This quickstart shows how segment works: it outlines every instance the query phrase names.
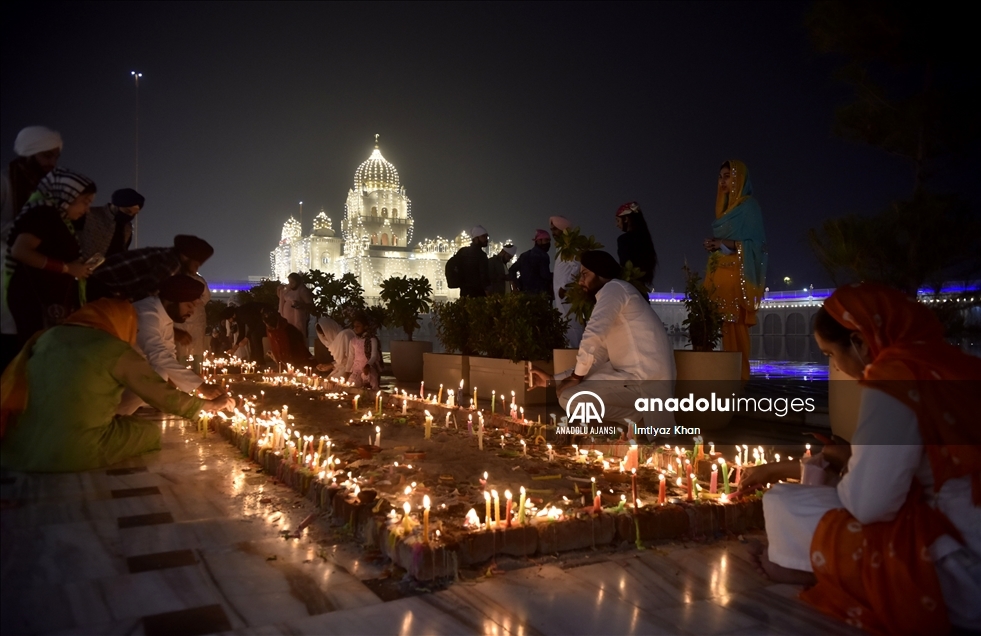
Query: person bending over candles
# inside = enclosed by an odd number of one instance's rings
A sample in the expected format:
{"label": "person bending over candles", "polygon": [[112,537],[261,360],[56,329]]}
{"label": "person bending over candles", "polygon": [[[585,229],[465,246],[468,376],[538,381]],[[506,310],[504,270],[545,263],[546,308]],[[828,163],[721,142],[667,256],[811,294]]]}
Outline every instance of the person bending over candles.
{"label": "person bending over candles", "polygon": [[350,381],[357,387],[363,387],[377,391],[380,385],[381,353],[379,340],[370,329],[370,321],[364,313],[358,313],[353,320],[352,325],[355,336],[351,341],[350,349],[351,365]]}
{"label": "person bending over candles", "polygon": [[595,298],[596,303],[583,334],[574,368],[558,373],[552,378],[539,368],[531,369],[535,386],[544,386],[553,380],[557,382],[556,392],[563,409],[572,396],[581,391],[591,391],[602,398],[607,413],[603,420],[623,423],[625,419],[643,420],[645,426],[674,427],[674,415],[670,412],[652,411],[642,415],[635,410],[636,400],[641,397],[666,399],[673,396],[676,372],[672,348],[663,325],[645,297],[634,286],[620,278],[621,266],[611,255],[602,251],[585,251],[581,257],[580,287]]}
{"label": "person bending over candles", "polygon": [[208,401],[171,388],[132,347],[136,339],[137,319],[133,305],[121,300],[103,299],[88,304],[68,317],[64,324],[41,332],[31,339],[2,374],[0,432],[3,438],[0,448],[0,465],[9,470],[48,472],[82,471],[110,465],[136,455],[160,448],[161,430],[159,423],[136,418],[115,415],[124,390],[130,390],[161,411],[191,419],[201,411],[215,411],[233,407],[233,401],[226,397]]}
{"label": "person bending over candles", "polygon": [[352,329],[342,329],[341,325],[327,316],[321,316],[318,320],[315,330],[320,341],[328,350],[333,360],[332,363],[318,365],[318,371],[329,373],[335,377],[346,377],[351,371],[352,360],[351,355],[351,342],[356,336]]}
{"label": "person bending over candles", "polygon": [[[206,384],[202,378],[176,358],[175,323],[182,324],[190,317],[199,303],[205,287],[200,281],[185,275],[177,275],[162,281],[158,295],[147,297],[133,304],[138,316],[137,350],[143,354],[156,373],[182,391],[201,395],[208,399],[216,398],[223,392],[219,386]],[[120,414],[128,415],[144,404],[137,394],[127,393],[122,400]]]}
{"label": "person bending over candles", "polygon": [[876,284],[857,284],[837,289],[815,318],[815,340],[833,365],[863,385],[858,424],[850,445],[825,446],[818,458],[845,471],[835,486],[776,483],[782,478],[801,477],[800,467],[788,470],[789,462],[743,469],[743,490],[774,483],[762,499],[769,547],[756,551],[762,569],[774,580],[814,585],[801,596],[820,610],[877,633],[947,633],[952,625],[973,630],[981,623],[981,488],[981,428],[976,423],[981,404],[981,361],[946,343],[941,323],[928,308],[898,291]]}

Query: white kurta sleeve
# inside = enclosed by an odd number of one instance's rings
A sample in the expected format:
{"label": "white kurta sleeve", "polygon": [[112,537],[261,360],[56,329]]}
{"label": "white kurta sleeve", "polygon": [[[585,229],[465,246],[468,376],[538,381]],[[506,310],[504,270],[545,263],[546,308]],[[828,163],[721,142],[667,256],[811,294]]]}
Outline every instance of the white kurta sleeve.
{"label": "white kurta sleeve", "polygon": [[914,476],[922,461],[923,449],[916,414],[900,401],[879,390],[864,388],[862,395],[858,423],[852,446],[852,454],[848,464],[848,471],[836,487],[843,506],[862,524],[889,521],[893,519],[906,500]]}
{"label": "white kurta sleeve", "polygon": [[627,300],[626,292],[618,285],[606,284],[597,295],[597,301],[587,325],[580,343],[575,370],[575,374],[579,376],[586,376],[591,368],[608,360],[607,342],[610,337],[615,322]]}
{"label": "white kurta sleeve", "polygon": [[203,382],[202,378],[176,360],[176,349],[173,333],[173,322],[155,296],[136,303],[139,322],[137,340],[137,345],[146,357],[152,368],[163,378],[172,382],[178,388],[187,392],[195,391]]}

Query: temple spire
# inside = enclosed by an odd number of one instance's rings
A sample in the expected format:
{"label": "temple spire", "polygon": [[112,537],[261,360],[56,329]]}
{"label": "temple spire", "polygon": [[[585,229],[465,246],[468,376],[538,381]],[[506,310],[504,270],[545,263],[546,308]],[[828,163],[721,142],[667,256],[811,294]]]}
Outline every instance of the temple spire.
{"label": "temple spire", "polygon": [[375,134],[375,149],[379,149],[379,134]]}

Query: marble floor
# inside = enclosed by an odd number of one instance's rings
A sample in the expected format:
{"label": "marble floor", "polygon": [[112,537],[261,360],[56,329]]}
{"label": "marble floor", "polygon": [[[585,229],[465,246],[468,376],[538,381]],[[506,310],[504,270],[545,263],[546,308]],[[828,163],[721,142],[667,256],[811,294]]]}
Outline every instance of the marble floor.
{"label": "marble floor", "polygon": [[796,598],[798,589],[764,581],[749,564],[744,544],[736,539],[700,545],[671,543],[649,548],[520,560],[464,575],[447,588],[429,593],[391,585],[393,573],[383,561],[355,545],[340,528],[330,528],[309,502],[271,480],[215,434],[205,438],[178,419],[160,420],[164,435],[163,450],[106,470],[64,475],[3,474],[0,487],[4,506],[0,512],[0,630],[4,634],[272,634],[811,634],[848,633],[850,629],[809,609]]}

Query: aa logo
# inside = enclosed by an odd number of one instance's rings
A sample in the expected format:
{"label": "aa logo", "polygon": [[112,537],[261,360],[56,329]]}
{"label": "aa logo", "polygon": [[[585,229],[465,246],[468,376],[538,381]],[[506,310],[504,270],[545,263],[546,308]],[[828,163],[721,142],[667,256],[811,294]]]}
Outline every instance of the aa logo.
{"label": "aa logo", "polygon": [[566,414],[570,425],[577,423],[584,425],[592,423],[602,423],[602,419],[605,415],[605,405],[602,399],[596,394],[590,391],[579,391],[570,398],[566,405]]}

